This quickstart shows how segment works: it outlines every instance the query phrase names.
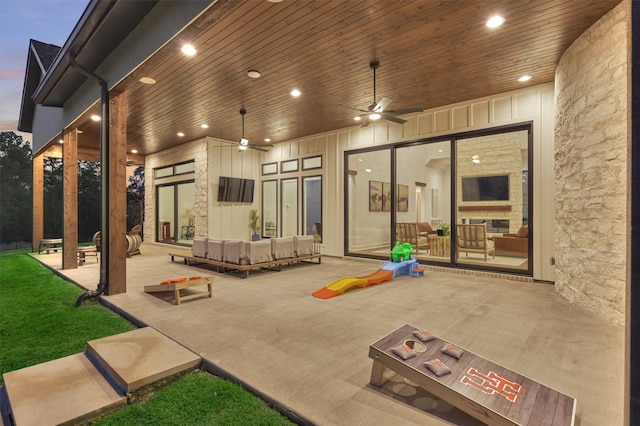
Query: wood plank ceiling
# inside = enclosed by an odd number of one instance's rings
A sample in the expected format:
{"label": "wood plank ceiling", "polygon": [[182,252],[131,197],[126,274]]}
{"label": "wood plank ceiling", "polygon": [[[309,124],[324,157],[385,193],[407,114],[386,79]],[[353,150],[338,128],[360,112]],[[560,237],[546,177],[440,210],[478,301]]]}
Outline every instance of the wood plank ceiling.
{"label": "wood plank ceiling", "polygon": [[[353,108],[366,110],[373,101],[373,73],[368,65],[373,59],[381,62],[376,74],[376,102],[383,96],[393,99],[390,109],[420,106],[427,109],[553,81],[555,68],[562,54],[579,35],[616,5],[621,0],[557,0],[549,1],[485,0],[284,0],[278,3],[261,0],[221,0],[212,5],[187,28],[118,85],[114,90],[127,93],[129,105],[128,128],[128,147],[146,155],[206,136],[237,142],[241,136],[241,107],[246,108],[245,135],[252,143],[261,144],[266,137],[275,143],[355,125]],[[97,104],[74,124],[82,129],[81,144],[97,147],[98,125],[89,121],[89,115],[98,112]],[[502,27],[491,30],[485,26],[486,19],[499,13],[507,20]],[[188,57],[179,50],[186,41],[197,49],[196,56]],[[143,75],[155,79],[155,85],[142,84],[139,80]],[[258,70],[262,76],[256,80],[246,76],[249,70]],[[521,83],[516,79],[524,74],[532,75],[532,81]],[[297,99],[289,94],[295,87],[303,93]]]}

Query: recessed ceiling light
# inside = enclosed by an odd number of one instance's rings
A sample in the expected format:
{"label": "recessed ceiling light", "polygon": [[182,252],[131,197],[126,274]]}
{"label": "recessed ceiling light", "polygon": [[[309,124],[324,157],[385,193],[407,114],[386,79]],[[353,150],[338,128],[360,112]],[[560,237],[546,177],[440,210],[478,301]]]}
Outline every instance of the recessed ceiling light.
{"label": "recessed ceiling light", "polygon": [[156,83],[156,80],[150,77],[144,76],[140,78],[139,81],[144,84],[152,85]]}
{"label": "recessed ceiling light", "polygon": [[65,143],[64,142],[64,140],[63,139],[59,139],[58,143],[59,142],[61,144]]}
{"label": "recessed ceiling light", "polygon": [[204,130],[205,129],[209,128],[209,125],[205,123],[201,124],[201,126]]}
{"label": "recessed ceiling light", "polygon": [[135,149],[132,149],[130,152],[133,154],[137,154],[139,152]]}
{"label": "recessed ceiling light", "polygon": [[283,1],[284,0],[267,0],[268,2],[275,3],[279,3]]}
{"label": "recessed ceiling light", "polygon": [[294,89],[290,92],[291,96],[295,97],[299,97],[301,94],[301,93],[298,89]]}
{"label": "recessed ceiling light", "polygon": [[438,152],[441,153],[443,152],[443,149],[439,149]]}
{"label": "recessed ceiling light", "polygon": [[186,135],[182,132],[178,132],[177,135],[177,136],[182,137]]}
{"label": "recessed ceiling light", "polygon": [[505,18],[501,16],[497,15],[493,16],[487,20],[485,25],[489,28],[495,28],[499,27],[505,22]]}
{"label": "recessed ceiling light", "polygon": [[271,142],[271,139],[270,138],[266,138],[265,137],[264,142]]}
{"label": "recessed ceiling light", "polygon": [[247,76],[251,78],[256,79],[260,77],[261,75],[262,74],[258,71],[254,70],[250,70],[247,72]]}
{"label": "recessed ceiling light", "polygon": [[369,173],[373,170],[370,168],[366,168],[365,171]]}
{"label": "recessed ceiling light", "polygon": [[100,121],[100,117],[99,115],[95,115],[95,114],[91,116],[91,120],[95,121],[97,121],[95,122]]}
{"label": "recessed ceiling light", "polygon": [[181,49],[184,54],[188,56],[194,56],[197,52],[197,51],[193,46],[189,44],[184,44]]}
{"label": "recessed ceiling light", "polygon": [[472,158],[472,162],[476,164],[480,163],[480,157],[477,155],[473,155]]}
{"label": "recessed ceiling light", "polygon": [[519,82],[526,82],[532,79],[532,76],[530,75],[522,75],[516,80]]}
{"label": "recessed ceiling light", "polygon": [[355,116],[354,119],[355,121],[359,121],[363,118],[359,116]]}

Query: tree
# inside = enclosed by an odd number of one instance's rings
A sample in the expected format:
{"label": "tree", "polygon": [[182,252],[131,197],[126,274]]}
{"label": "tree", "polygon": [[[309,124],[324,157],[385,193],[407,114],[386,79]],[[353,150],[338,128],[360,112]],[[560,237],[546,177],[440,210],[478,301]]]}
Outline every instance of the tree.
{"label": "tree", "polygon": [[63,234],[63,174],[62,159],[49,157],[44,157],[43,161],[44,167],[44,238],[60,238]]}
{"label": "tree", "polygon": [[128,177],[129,184],[126,189],[127,193],[127,229],[131,229],[134,225],[142,224],[144,220],[144,197],[145,193],[144,180],[144,167],[140,166],[135,169],[133,174]]}
{"label": "tree", "polygon": [[32,153],[30,143],[13,132],[0,132],[0,242],[30,241],[32,230],[32,162],[31,157]]}
{"label": "tree", "polygon": [[96,231],[100,230],[101,222],[101,168],[99,162],[79,161],[78,164],[78,239],[80,242],[85,241],[91,241],[93,236]]}

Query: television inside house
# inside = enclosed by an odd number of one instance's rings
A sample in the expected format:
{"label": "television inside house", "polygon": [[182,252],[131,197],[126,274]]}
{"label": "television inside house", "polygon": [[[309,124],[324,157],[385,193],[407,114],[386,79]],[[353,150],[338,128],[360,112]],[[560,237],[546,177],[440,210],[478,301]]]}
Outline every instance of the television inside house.
{"label": "television inside house", "polygon": [[217,200],[220,202],[233,202],[252,203],[254,195],[254,180],[250,179],[246,179],[220,176],[219,179],[218,195]]}
{"label": "television inside house", "polygon": [[499,175],[496,176],[462,177],[462,201],[488,201],[509,200],[509,175]]}

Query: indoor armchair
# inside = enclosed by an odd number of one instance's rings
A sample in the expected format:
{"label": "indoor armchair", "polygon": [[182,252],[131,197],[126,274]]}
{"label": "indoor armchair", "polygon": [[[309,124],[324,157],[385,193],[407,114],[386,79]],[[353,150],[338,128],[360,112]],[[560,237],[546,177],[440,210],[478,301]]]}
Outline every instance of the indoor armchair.
{"label": "indoor armchair", "polygon": [[477,253],[484,254],[484,261],[487,262],[488,255],[492,255],[495,260],[495,252],[494,241],[488,240],[486,233],[486,224],[457,224],[457,232],[458,240],[456,257],[459,257],[459,253],[464,252],[468,257],[468,253]]}

